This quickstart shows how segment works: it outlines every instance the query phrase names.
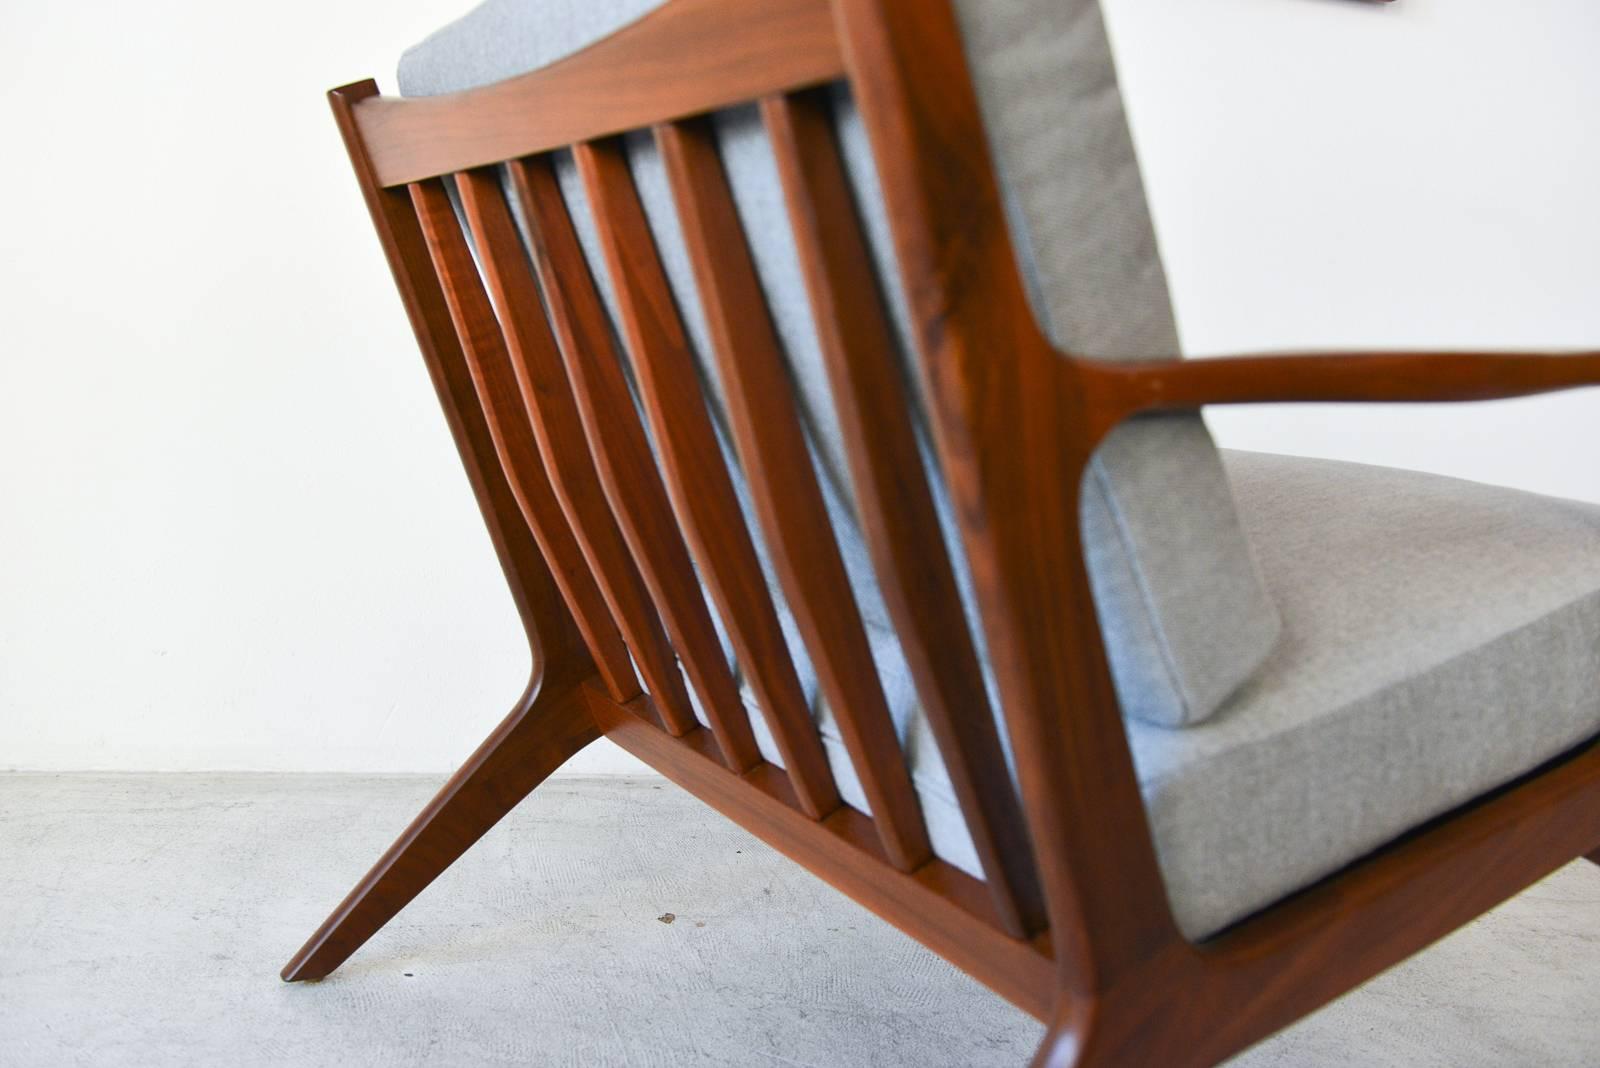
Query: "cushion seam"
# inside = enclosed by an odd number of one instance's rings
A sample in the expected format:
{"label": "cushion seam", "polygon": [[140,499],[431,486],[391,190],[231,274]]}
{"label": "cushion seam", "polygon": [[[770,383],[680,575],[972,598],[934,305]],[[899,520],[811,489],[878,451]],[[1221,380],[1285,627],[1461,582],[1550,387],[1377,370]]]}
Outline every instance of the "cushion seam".
{"label": "cushion seam", "polygon": [[[1175,696],[1178,709],[1177,725],[1190,725],[1195,718],[1190,697],[1184,690],[1177,663],[1155,604],[1154,595],[1139,564],[1138,555],[1121,510],[1111,490],[1101,457],[1097,456],[1091,460],[1091,472],[1099,487],[1117,537],[1117,542],[1127,562],[1127,569],[1134,581],[1141,605],[1151,624],[1150,628],[1166,675],[1167,686]],[[1159,721],[1156,726],[1170,726]]]}

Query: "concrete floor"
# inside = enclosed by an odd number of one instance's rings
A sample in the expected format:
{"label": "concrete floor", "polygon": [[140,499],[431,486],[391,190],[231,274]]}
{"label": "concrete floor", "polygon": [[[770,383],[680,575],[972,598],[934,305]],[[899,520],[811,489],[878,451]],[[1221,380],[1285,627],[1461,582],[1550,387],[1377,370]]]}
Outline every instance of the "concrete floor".
{"label": "concrete floor", "polygon": [[[671,785],[648,779],[558,779],[545,785],[333,977],[319,984],[281,985],[276,970],[438,784],[422,777],[9,775],[0,775],[0,1065],[700,1065],[845,1066],[1025,1065],[1042,1031],[1034,1022]],[[1600,1065],[1600,868],[1574,864],[1430,951],[1237,1059],[1247,1067]]]}

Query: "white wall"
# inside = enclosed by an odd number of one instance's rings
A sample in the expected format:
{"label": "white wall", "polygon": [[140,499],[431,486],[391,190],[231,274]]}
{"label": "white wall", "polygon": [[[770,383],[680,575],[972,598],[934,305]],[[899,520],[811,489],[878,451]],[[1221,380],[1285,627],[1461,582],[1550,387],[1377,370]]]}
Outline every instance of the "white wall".
{"label": "white wall", "polygon": [[[1403,0],[1387,5],[1338,0],[1106,0],[1105,5],[1186,349],[1193,355],[1313,347],[1600,347],[1600,5],[1590,0]],[[1416,468],[1600,501],[1600,393],[1576,393],[1493,405],[1212,410],[1207,417],[1222,444]]]}
{"label": "white wall", "polygon": [[0,345],[0,766],[186,769],[443,769],[470,751],[517,696],[529,666],[520,628],[322,96],[327,88],[373,74],[391,88],[394,57],[461,6],[444,0],[246,4],[100,2],[0,4],[0,98],[8,163],[0,171]]}
{"label": "white wall", "polygon": [[[397,52],[462,6],[449,0],[231,5],[98,2],[0,5],[0,96],[7,160],[0,177],[0,635],[0,768],[445,770],[471,749],[514,698],[527,668],[517,623],[323,103],[322,89],[372,73],[386,85]],[[1589,0],[1404,0],[1386,9],[1343,0],[1107,0],[1186,345],[1194,353],[1308,345],[1600,345],[1600,139],[1590,133],[1600,112],[1600,10]],[[1263,411],[1212,416],[1224,444],[1376,460],[1599,500],[1597,394],[1444,411]],[[591,771],[631,767],[617,752],[596,748],[581,758]]]}

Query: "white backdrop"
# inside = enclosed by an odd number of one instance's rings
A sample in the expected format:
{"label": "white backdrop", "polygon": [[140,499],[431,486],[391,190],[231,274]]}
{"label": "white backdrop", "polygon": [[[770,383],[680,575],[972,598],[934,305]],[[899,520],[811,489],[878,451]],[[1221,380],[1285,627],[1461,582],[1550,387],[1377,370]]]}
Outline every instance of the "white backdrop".
{"label": "white backdrop", "polygon": [[[514,699],[527,667],[516,619],[320,95],[324,88],[373,73],[386,85],[400,49],[465,6],[444,0],[236,5],[90,2],[0,5],[0,98],[7,162],[0,175],[0,649],[0,768],[446,770],[470,750]],[[1386,8],[1344,0],[1106,0],[1187,350],[1202,354],[1288,346],[1600,346],[1600,64],[1600,9],[1590,0],[1402,0]],[[1600,393],[1448,410],[1263,410],[1210,416],[1224,445],[1382,461],[1600,501]],[[592,771],[634,768],[617,751],[595,746],[573,766]]]}

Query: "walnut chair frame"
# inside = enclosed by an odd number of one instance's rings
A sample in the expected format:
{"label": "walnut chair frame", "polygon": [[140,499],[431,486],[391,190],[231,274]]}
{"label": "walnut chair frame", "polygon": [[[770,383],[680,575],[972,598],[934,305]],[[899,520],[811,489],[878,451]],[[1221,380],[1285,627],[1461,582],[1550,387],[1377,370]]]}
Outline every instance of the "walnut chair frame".
{"label": "walnut chair frame", "polygon": [[[1080,545],[1079,478],[1101,438],[1132,414],[1224,403],[1487,400],[1600,383],[1600,353],[1297,355],[1109,365],[1055,350],[1039,330],[1023,291],[955,21],[944,2],[917,0],[677,0],[559,64],[473,91],[432,98],[388,99],[368,80],[329,94],[338,125],[527,631],[535,667],[526,691],[506,718],[283,970],[287,981],[327,976],[564,760],[604,735],[1049,1025],[1037,1065],[1210,1065],[1291,1023],[1581,855],[1600,862],[1600,745],[1590,743],[1204,942],[1187,942],[1172,920],[1113,690]],[[984,871],[981,881],[934,857],[815,481],[774,333],[705,114],[755,100],[772,138],[875,570]],[[668,171],[761,532],[871,806],[871,817],[843,805],[804,701],[691,365],[691,355],[618,136],[651,129]],[[887,321],[820,88],[846,80],[863,114],[882,182],[941,466],[956,503],[1021,787],[1010,779],[922,469]],[[657,462],[549,160],[571,147],[599,230]],[[760,698],[786,768],[763,761],[703,600],[702,578]],[[692,715],[684,675],[700,697],[710,729]],[[516,193],[531,260],[502,180]]]}

